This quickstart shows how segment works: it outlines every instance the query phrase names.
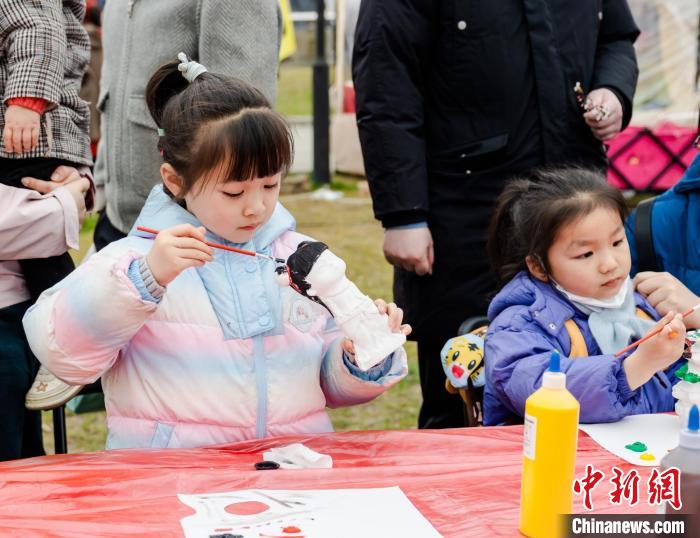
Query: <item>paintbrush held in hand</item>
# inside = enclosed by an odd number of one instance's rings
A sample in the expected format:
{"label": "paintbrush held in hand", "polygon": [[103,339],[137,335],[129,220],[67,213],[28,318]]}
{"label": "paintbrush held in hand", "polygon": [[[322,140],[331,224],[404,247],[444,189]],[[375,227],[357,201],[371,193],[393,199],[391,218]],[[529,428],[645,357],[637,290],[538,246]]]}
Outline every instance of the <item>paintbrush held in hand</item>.
{"label": "paintbrush held in hand", "polygon": [[[619,357],[626,352],[636,347],[642,343],[647,341],[658,334],[664,329],[661,327],[651,332],[642,338],[633,342],[616,353],[614,355],[615,357]],[[687,317],[700,308],[700,304],[698,304],[693,307],[687,311],[682,314],[683,319]],[[672,332],[669,336],[678,336]]]}
{"label": "paintbrush held in hand", "polygon": [[[219,244],[205,241],[205,244],[211,247],[254,257],[258,257],[282,264],[286,263],[284,259],[274,257],[264,254]],[[138,225],[137,230],[151,234],[155,237],[160,231]]]}

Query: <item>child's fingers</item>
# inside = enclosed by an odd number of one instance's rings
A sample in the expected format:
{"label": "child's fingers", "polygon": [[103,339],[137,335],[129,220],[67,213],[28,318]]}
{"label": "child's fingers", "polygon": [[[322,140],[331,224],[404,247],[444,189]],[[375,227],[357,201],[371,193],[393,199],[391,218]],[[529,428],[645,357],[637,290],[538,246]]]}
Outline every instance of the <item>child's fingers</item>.
{"label": "child's fingers", "polygon": [[192,259],[197,261],[201,261],[202,263],[209,262],[213,260],[213,256],[197,248],[178,248],[176,252],[176,257],[183,259]]}
{"label": "child's fingers", "polygon": [[22,129],[18,127],[15,127],[12,132],[12,144],[14,152],[18,153],[22,153]]}
{"label": "child's fingers", "polygon": [[658,331],[663,328],[674,318],[675,312],[669,312],[658,321],[656,323],[647,333],[647,335],[653,332]]}
{"label": "child's fingers", "polygon": [[175,237],[192,237],[200,240],[200,242],[204,238],[201,230],[197,228],[190,224],[180,224],[163,231]]}
{"label": "child's fingers", "polygon": [[191,250],[186,250],[179,252],[174,264],[180,272],[188,268],[201,266],[210,261],[204,254],[199,251]]}
{"label": "child's fingers", "polygon": [[380,314],[386,314],[387,312],[387,303],[382,299],[376,299],[374,302]]}
{"label": "child's fingers", "polygon": [[410,335],[412,331],[412,327],[408,324],[404,324],[403,326],[402,324],[400,329],[402,333],[406,336]]}
{"label": "child's fingers", "polygon": [[32,140],[33,140],[32,133],[32,127],[24,127],[22,131],[22,137],[23,151],[28,152],[33,149]]}
{"label": "child's fingers", "polygon": [[6,150],[9,154],[14,152],[12,141],[13,131],[12,127],[6,125],[3,131],[3,144]]}
{"label": "child's fingers", "polygon": [[35,126],[31,128],[31,145],[32,149],[37,147],[38,146],[39,138],[39,128]]}
{"label": "child's fingers", "polygon": [[[685,326],[682,320],[682,316],[679,314],[674,314],[668,322],[662,328],[658,336],[664,337],[670,339],[674,339],[680,336],[685,336]],[[664,319],[671,316],[666,315]]]}
{"label": "child's fingers", "polygon": [[[341,348],[349,355],[353,356],[355,355],[355,351],[354,344],[351,339],[345,338],[341,341]],[[355,357],[350,357],[353,358]]]}
{"label": "child's fingers", "polygon": [[200,251],[204,253],[209,257],[210,262],[213,257],[213,249],[208,245],[202,241],[196,238],[179,236],[174,238],[173,245],[180,249],[194,249]]}
{"label": "child's fingers", "polygon": [[676,314],[671,322],[665,327],[669,329],[669,338],[675,338],[680,337],[685,338],[686,329],[684,324],[683,319],[681,314]]}
{"label": "child's fingers", "polygon": [[387,306],[387,311],[389,318],[389,326],[392,332],[399,332],[400,328],[403,317],[403,311],[394,303],[389,303]]}

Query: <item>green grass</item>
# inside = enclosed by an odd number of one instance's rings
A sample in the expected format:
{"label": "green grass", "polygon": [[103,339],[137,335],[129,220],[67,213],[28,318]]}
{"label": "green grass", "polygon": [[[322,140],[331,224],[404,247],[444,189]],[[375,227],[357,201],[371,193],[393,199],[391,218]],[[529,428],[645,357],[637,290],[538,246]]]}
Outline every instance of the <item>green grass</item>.
{"label": "green grass", "polygon": [[[391,299],[392,270],[384,260],[381,249],[382,235],[381,226],[373,219],[370,199],[350,194],[338,201],[310,201],[307,195],[283,197],[282,201],[297,219],[299,231],[329,244],[333,251],[346,261],[348,275],[369,297]],[[402,429],[415,427],[420,399],[415,344],[409,343],[406,347],[409,354],[409,374],[406,379],[374,401],[364,405],[329,411],[336,430],[378,429]],[[104,411],[76,415],[67,410],[67,423],[69,452],[95,451],[104,448],[106,432]],[[81,248],[76,258],[80,259],[89,248],[95,221],[93,217],[87,219],[81,234]],[[53,452],[53,445],[51,413],[44,413],[44,435],[47,452]],[[336,177],[333,182],[342,183],[345,191],[352,191],[351,179]]]}
{"label": "green grass", "polygon": [[276,106],[277,110],[282,114],[286,116],[307,116],[312,114],[312,69],[308,66],[282,66],[279,73]]}

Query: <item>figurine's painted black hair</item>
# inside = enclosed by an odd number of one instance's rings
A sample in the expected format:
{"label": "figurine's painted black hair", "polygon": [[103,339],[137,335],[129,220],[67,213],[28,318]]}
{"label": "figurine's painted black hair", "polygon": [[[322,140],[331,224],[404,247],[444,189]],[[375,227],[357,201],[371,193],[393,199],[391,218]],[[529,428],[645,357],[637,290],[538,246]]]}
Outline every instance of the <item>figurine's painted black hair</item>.
{"label": "figurine's painted black hair", "polygon": [[288,257],[287,264],[288,271],[290,278],[290,285],[297,291],[304,296],[322,305],[327,308],[325,304],[317,297],[308,295],[308,291],[311,287],[306,278],[316,262],[323,252],[328,249],[327,244],[317,241],[302,241],[298,246],[296,251]]}

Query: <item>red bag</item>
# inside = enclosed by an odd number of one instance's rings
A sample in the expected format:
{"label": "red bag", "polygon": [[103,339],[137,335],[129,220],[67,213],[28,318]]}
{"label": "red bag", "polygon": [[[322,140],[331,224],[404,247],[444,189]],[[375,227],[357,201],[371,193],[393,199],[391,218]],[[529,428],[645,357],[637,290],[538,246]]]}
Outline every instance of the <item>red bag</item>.
{"label": "red bag", "polygon": [[636,191],[648,191],[657,192],[669,189],[679,180],[697,153],[693,146],[697,129],[677,126],[669,122],[664,122],[653,128],[631,126],[614,138],[608,145],[608,156],[610,163],[607,182],[621,189],[632,189]]}

